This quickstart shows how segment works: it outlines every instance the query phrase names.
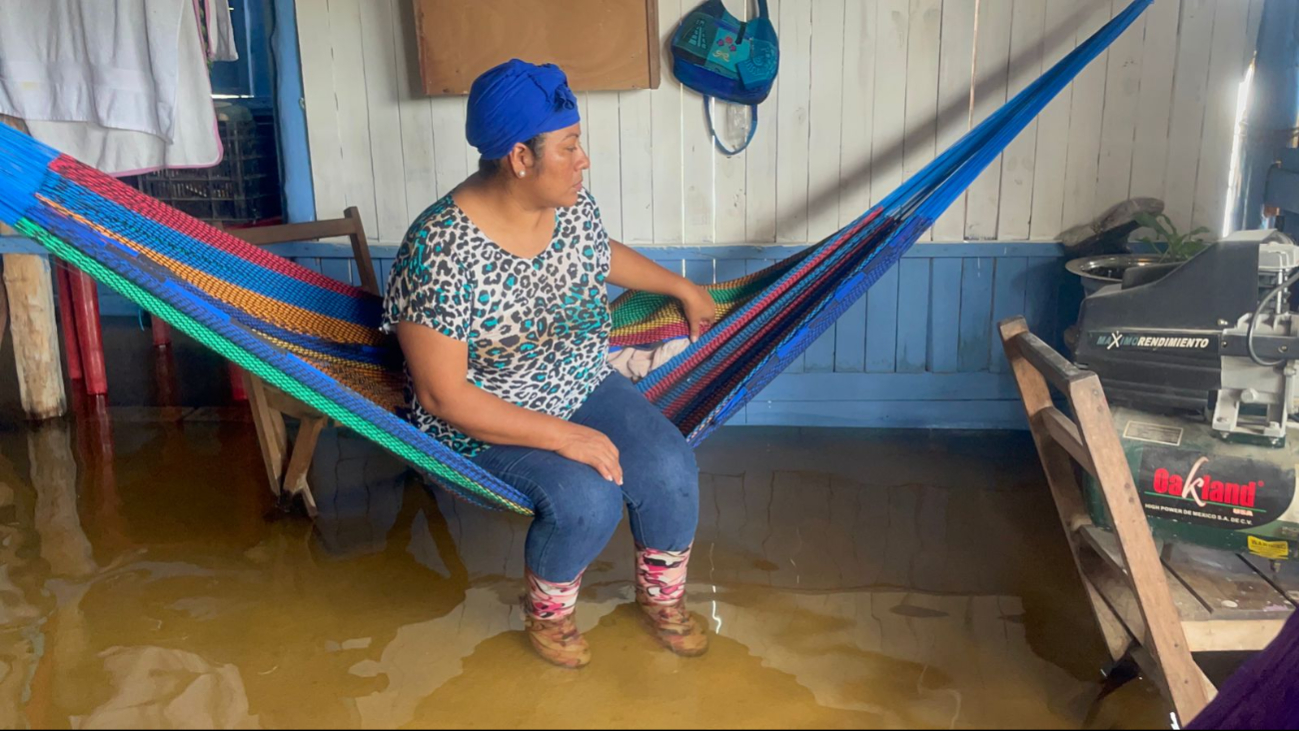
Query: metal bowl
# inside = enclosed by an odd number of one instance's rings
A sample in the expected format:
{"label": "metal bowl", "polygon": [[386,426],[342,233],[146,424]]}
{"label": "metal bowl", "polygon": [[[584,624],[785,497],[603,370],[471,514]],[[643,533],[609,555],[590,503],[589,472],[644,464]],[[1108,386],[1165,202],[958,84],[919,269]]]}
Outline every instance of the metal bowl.
{"label": "metal bowl", "polygon": [[1102,255],[1078,258],[1066,262],[1066,269],[1081,278],[1086,293],[1090,294],[1105,285],[1120,283],[1124,272],[1128,269],[1168,263],[1168,260],[1157,254],[1120,254],[1118,255]]}

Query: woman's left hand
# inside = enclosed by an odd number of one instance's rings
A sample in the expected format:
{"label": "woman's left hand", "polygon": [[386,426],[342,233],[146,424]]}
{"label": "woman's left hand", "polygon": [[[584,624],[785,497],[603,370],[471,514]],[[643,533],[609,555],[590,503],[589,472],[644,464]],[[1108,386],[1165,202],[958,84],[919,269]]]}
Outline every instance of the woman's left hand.
{"label": "woman's left hand", "polygon": [[717,316],[716,305],[710,294],[703,287],[688,281],[678,296],[689,328],[691,341],[695,342],[708,326],[712,325],[715,321]]}

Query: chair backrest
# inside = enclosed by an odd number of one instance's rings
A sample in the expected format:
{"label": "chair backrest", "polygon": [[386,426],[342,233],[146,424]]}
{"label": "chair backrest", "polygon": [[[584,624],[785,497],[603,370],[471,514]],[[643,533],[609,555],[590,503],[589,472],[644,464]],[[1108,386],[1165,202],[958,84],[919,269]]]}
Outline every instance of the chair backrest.
{"label": "chair backrest", "polygon": [[280,225],[237,229],[228,229],[227,232],[249,243],[259,246],[289,242],[309,241],[340,236],[345,236],[349,238],[363,289],[377,295],[381,293],[369,250],[362,220],[357,207],[348,207],[341,218]]}

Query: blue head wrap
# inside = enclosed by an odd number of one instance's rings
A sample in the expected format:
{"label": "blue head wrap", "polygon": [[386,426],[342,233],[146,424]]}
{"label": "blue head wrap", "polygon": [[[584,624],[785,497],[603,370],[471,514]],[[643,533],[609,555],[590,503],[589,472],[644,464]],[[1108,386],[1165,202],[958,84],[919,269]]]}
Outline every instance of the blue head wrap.
{"label": "blue head wrap", "polygon": [[562,70],[552,64],[534,65],[515,58],[485,72],[475,80],[470,90],[466,126],[466,135],[469,143],[475,147],[484,159],[498,159],[507,155],[517,143],[525,142],[538,135],[571,126],[580,120],[575,97]]}

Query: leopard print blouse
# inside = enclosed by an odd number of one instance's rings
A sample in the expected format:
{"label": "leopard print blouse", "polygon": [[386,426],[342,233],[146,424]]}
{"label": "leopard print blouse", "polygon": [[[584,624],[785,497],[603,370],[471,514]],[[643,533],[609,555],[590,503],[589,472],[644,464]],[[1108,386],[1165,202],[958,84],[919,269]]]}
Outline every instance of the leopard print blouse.
{"label": "leopard print blouse", "polygon": [[[468,380],[481,389],[518,406],[567,419],[610,372],[606,359],[611,323],[606,286],[611,260],[611,247],[594,200],[584,189],[574,207],[557,209],[552,244],[531,260],[514,256],[489,239],[447,195],[423,212],[409,229],[398,252],[387,285],[382,329],[391,334],[401,320],[423,325],[468,344]],[[488,446],[426,411],[416,398],[407,375],[406,419],[463,455],[472,457]]]}

